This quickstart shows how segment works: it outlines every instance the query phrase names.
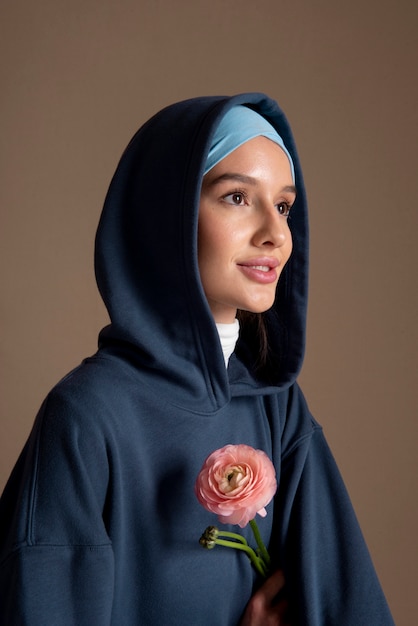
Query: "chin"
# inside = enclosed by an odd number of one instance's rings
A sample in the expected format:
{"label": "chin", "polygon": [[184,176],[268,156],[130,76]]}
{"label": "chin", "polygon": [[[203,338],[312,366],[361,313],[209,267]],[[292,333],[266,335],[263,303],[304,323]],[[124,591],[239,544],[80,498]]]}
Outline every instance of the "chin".
{"label": "chin", "polygon": [[273,307],[274,301],[267,304],[262,304],[254,305],[246,307],[241,307],[241,310],[251,313],[256,314],[261,314],[267,311]]}

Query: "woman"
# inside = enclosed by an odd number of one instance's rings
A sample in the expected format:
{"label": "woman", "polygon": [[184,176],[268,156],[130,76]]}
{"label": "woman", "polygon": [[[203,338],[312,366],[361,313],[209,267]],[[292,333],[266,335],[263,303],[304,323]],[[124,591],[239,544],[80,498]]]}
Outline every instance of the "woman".
{"label": "woman", "polygon": [[[393,624],[347,495],[320,428],[310,414],[296,381],[303,359],[307,289],[307,214],[302,176],[290,128],[276,103],[260,93],[229,97],[197,98],[168,107],[149,120],[132,139],[120,162],[108,192],[96,239],[96,272],[98,285],[112,322],[99,334],[99,351],[61,381],[46,398],[27,443],[7,485],[1,501],[1,562],[2,624],[192,625],[285,624],[283,592],[288,603],[290,624],[372,626]],[[222,547],[208,553],[197,543],[203,529],[217,519],[201,507],[194,495],[194,483],[203,461],[212,451],[228,444],[246,444],[266,452],[275,465],[279,489],[258,526],[273,559],[272,575],[263,586],[244,555]],[[250,542],[251,533],[247,526],[242,532]]]}

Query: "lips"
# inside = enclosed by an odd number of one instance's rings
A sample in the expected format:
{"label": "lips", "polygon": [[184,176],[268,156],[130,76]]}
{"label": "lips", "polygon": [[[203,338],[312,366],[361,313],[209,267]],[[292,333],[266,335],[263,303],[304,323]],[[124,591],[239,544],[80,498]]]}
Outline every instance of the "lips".
{"label": "lips", "polygon": [[259,257],[248,259],[250,260],[238,262],[238,265],[242,267],[250,267],[262,270],[262,271],[266,271],[277,268],[280,263],[278,259],[274,257],[268,257],[262,256],[264,257]]}
{"label": "lips", "polygon": [[242,273],[253,281],[264,284],[268,284],[276,281],[278,277],[278,273],[276,269],[280,264],[278,259],[271,257],[262,257],[260,258],[255,258],[244,261],[237,264]]}

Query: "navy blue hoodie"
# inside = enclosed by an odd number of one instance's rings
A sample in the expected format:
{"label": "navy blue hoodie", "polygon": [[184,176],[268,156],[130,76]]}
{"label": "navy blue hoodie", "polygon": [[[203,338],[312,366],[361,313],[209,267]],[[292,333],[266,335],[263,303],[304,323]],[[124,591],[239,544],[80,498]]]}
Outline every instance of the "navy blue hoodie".
{"label": "navy blue hoodie", "polygon": [[[307,210],[302,175],[291,132],[277,103],[258,93],[226,97],[197,98],[168,107],[149,120],[131,140],[120,161],[107,196],[96,238],[96,276],[111,322],[100,334],[98,352],[65,377],[45,399],[26,445],[3,493],[0,509],[0,625],[236,626],[259,580],[246,557],[240,551],[218,547],[208,553],[197,541],[205,528],[218,520],[198,503],[192,488],[203,461],[210,452],[229,443],[244,443],[265,451],[275,463],[279,487],[258,526],[277,566],[284,569],[293,623],[314,626],[385,626],[393,623],[348,497],[320,427],[311,415],[296,381],[304,353],[308,271]],[[219,337],[202,288],[197,263],[197,221],[202,174],[215,127],[225,112],[234,104],[245,104],[265,116],[281,135],[294,161],[298,194],[290,223],[294,251],[280,278],[274,306],[265,315],[270,353],[266,365],[257,368],[259,349],[257,335],[250,325],[242,326],[236,349],[226,370]],[[252,541],[248,527],[242,531]]]}

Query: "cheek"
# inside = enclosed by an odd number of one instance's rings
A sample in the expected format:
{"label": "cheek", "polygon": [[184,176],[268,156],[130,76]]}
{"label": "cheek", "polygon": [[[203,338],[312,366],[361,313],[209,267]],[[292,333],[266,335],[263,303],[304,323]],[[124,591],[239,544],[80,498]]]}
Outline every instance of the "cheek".
{"label": "cheek", "polygon": [[212,216],[210,218],[206,217],[200,219],[199,223],[198,238],[198,254],[199,262],[211,260],[214,264],[218,260],[225,258],[231,254],[235,248],[236,242],[239,238],[239,234],[232,224],[227,220],[223,220],[218,217]]}
{"label": "cheek", "polygon": [[217,242],[216,233],[211,230],[205,223],[199,224],[198,239],[198,256],[199,264],[205,263],[209,261],[216,253]]}
{"label": "cheek", "polygon": [[198,262],[200,274],[205,288],[205,282],[212,279],[213,275],[216,274],[216,266],[222,255],[222,233],[218,227],[217,221],[213,219],[211,215],[204,214],[199,217],[198,236]]}

